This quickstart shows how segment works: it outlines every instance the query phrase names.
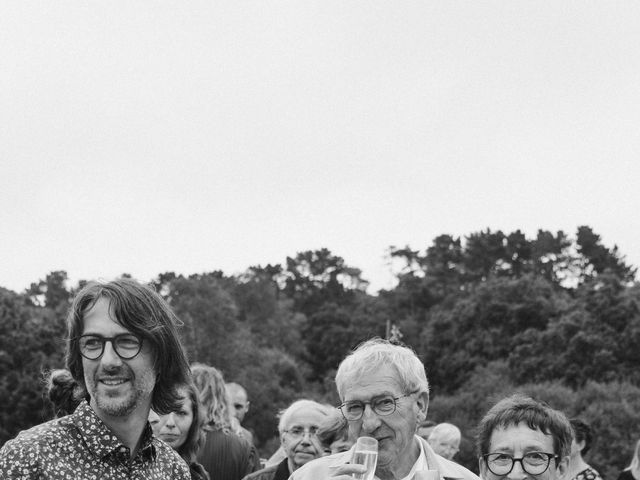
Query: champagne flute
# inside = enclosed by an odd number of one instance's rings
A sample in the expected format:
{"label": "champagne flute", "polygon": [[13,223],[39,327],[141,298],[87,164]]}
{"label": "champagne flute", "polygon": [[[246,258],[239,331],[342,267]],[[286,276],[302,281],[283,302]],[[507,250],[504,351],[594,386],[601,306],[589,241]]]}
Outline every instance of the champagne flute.
{"label": "champagne flute", "polygon": [[372,480],[374,477],[377,463],[378,451],[378,442],[375,438],[363,436],[357,439],[356,444],[352,458],[350,463],[364,465],[367,469],[365,473],[361,474],[353,474],[354,479],[359,480]]}

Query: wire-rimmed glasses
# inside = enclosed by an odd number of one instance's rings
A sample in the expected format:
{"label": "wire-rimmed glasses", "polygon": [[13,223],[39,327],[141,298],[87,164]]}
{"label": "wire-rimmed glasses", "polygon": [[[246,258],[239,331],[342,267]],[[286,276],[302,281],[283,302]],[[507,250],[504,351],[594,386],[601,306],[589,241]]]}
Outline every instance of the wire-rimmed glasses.
{"label": "wire-rimmed glasses", "polygon": [[372,410],[377,414],[381,416],[385,416],[393,414],[397,407],[397,401],[401,399],[417,393],[417,390],[394,398],[392,395],[383,395],[375,397],[368,401],[353,400],[344,402],[338,407],[346,420],[351,421],[359,420],[363,416],[366,405],[370,405]]}

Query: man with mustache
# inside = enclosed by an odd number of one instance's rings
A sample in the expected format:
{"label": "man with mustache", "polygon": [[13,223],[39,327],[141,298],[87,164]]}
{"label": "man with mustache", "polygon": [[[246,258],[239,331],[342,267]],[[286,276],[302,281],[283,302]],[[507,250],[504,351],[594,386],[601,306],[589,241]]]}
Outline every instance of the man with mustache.
{"label": "man with mustache", "polygon": [[150,408],[162,413],[168,413],[178,408],[180,398],[174,386],[188,382],[189,368],[175,329],[179,321],[164,300],[152,289],[130,279],[124,278],[107,283],[95,282],[87,284],[75,297],[68,316],[67,367],[85,396],[73,413],[22,432],[0,450],[0,478],[40,479],[60,480],[72,478],[83,479],[190,479],[188,466],[173,449],[153,436],[147,420]]}
{"label": "man with mustache", "polygon": [[316,434],[319,427],[329,414],[328,407],[311,400],[298,400],[281,412],[278,428],[282,447],[286,456],[280,463],[270,466],[246,476],[244,480],[287,480],[292,472],[311,461],[323,455],[324,449]]}
{"label": "man with mustache", "polygon": [[[336,384],[339,396],[342,402],[339,408],[348,422],[351,436],[355,439],[362,436],[372,437],[378,440],[378,455],[375,477],[381,480],[394,480],[419,478],[418,473],[429,470],[440,479],[478,480],[477,476],[465,468],[437,455],[425,440],[416,434],[417,429],[426,419],[429,396],[429,389],[424,366],[412,350],[380,339],[374,339],[364,343],[342,361],[336,375]],[[314,480],[321,479],[350,480],[354,474],[361,474],[366,471],[365,466],[351,462],[355,446],[350,451],[336,454],[316,460],[293,473],[292,480]]]}

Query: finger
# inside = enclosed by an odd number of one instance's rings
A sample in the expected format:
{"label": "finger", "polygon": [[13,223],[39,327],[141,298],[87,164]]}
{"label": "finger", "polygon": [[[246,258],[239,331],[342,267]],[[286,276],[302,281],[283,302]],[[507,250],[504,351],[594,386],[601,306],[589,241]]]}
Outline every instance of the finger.
{"label": "finger", "polygon": [[337,480],[342,476],[345,478],[351,478],[351,474],[362,474],[367,471],[366,467],[360,464],[342,464],[344,465],[330,466],[330,474],[331,478],[335,478]]}

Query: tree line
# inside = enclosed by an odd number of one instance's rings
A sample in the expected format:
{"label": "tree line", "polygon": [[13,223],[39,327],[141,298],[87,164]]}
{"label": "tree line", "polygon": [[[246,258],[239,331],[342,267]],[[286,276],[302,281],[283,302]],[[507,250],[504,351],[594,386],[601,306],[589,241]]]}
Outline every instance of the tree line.
{"label": "tree line", "polygon": [[[431,386],[430,419],[458,424],[464,436],[458,461],[477,471],[472,442],[476,422],[495,400],[514,391],[526,392],[592,424],[597,435],[588,461],[609,479],[629,463],[640,420],[640,287],[635,280],[636,268],[628,264],[616,247],[608,248],[590,227],[580,226],[574,236],[540,230],[533,239],[520,232],[480,231],[461,238],[442,234],[423,250],[391,246],[388,255],[400,265],[395,288],[370,295],[361,271],[327,249],[300,252],[278,265],[252,266],[240,275],[225,275],[222,270],[186,275],[163,272],[150,281],[172,307],[184,324],[181,331],[189,359],[219,367],[227,381],[235,381],[247,387],[252,405],[246,421],[264,455],[271,453],[277,445],[276,413],[297,398],[309,397],[336,405],[338,400],[332,378],[341,359],[360,342],[374,336],[391,337],[412,347],[424,361]],[[65,271],[55,271],[20,293],[0,289],[0,445],[23,429],[52,417],[52,411],[43,394],[43,372],[63,366],[65,315],[75,292],[87,282],[70,286]]]}

